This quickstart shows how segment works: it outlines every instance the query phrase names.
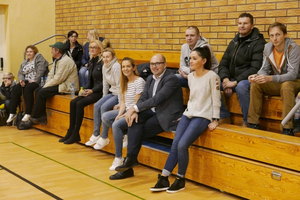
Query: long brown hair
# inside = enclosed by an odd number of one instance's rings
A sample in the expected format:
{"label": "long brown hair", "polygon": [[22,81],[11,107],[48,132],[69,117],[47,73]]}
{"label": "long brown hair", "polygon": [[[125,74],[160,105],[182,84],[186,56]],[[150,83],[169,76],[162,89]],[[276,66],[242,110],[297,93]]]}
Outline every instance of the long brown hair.
{"label": "long brown hair", "polygon": [[121,64],[121,68],[120,83],[121,94],[124,95],[127,90],[128,78],[124,75],[122,71],[122,67],[123,61],[129,61],[132,67],[135,68],[134,73],[137,76],[139,76],[138,72],[135,66],[134,60],[133,59],[128,57],[124,57],[122,60]]}

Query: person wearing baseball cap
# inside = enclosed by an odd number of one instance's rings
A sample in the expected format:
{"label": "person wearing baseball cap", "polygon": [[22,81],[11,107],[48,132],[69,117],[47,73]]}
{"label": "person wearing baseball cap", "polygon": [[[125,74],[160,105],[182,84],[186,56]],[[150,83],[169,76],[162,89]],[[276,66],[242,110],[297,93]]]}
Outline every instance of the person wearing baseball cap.
{"label": "person wearing baseball cap", "polygon": [[54,44],[48,46],[52,47],[51,53],[54,59],[55,59],[52,67],[48,75],[44,86],[40,87],[36,89],[36,98],[32,113],[30,120],[35,124],[47,124],[46,101],[47,99],[52,97],[58,94],[70,94],[70,89],[72,84],[74,84],[75,91],[79,91],[79,82],[76,64],[75,63],[72,58],[68,57],[65,53],[65,45],[61,42],[57,42]]}

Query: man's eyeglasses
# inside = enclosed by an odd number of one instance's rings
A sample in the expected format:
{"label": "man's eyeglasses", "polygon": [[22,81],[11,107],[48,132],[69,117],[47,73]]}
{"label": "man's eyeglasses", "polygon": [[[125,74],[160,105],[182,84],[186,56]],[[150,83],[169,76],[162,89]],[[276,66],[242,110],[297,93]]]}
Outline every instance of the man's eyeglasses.
{"label": "man's eyeglasses", "polygon": [[160,64],[164,64],[166,62],[158,62],[154,63],[150,63],[151,68],[152,67],[156,66],[156,67],[160,65]]}
{"label": "man's eyeglasses", "polygon": [[94,50],[100,48],[98,47],[89,47],[89,49],[93,49]]}
{"label": "man's eyeglasses", "polygon": [[7,77],[4,77],[1,79],[6,80],[11,79]]}

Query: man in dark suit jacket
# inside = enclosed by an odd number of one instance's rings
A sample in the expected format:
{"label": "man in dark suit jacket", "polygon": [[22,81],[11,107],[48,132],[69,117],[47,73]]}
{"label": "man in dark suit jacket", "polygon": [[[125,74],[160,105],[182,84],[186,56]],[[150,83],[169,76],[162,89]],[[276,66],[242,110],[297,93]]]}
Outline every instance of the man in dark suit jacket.
{"label": "man in dark suit jacket", "polygon": [[178,123],[178,119],[182,116],[183,108],[183,99],[181,86],[176,76],[165,67],[167,66],[165,57],[159,53],[151,57],[150,66],[153,76],[148,76],[145,87],[136,105],[135,105],[126,112],[125,117],[128,124],[128,137],[127,156],[124,162],[121,166],[116,167],[117,173],[109,177],[111,180],[127,178],[133,176],[133,171],[132,167],[138,165],[137,157],[141,147],[143,138],[147,138],[155,136],[160,133],[166,131],[175,131]]}

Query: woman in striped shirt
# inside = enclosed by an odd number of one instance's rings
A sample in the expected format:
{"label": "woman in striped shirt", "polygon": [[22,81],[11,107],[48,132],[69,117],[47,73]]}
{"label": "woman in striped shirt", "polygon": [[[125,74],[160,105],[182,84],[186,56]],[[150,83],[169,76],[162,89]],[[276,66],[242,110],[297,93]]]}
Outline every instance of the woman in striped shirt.
{"label": "woman in striped shirt", "polygon": [[123,163],[122,151],[122,147],[127,147],[126,141],[127,135],[124,136],[124,144],[122,143],[123,139],[123,133],[127,130],[128,126],[124,117],[125,112],[134,105],[135,105],[139,98],[145,86],[145,82],[143,78],[139,77],[137,70],[134,63],[133,59],[126,57],[122,59],[121,67],[121,71],[122,71],[120,79],[120,85],[121,101],[119,110],[115,110],[109,111],[104,113],[102,117],[103,122],[103,126],[112,127],[115,145],[115,158],[111,167],[110,166],[110,170],[115,170],[115,168]]}

